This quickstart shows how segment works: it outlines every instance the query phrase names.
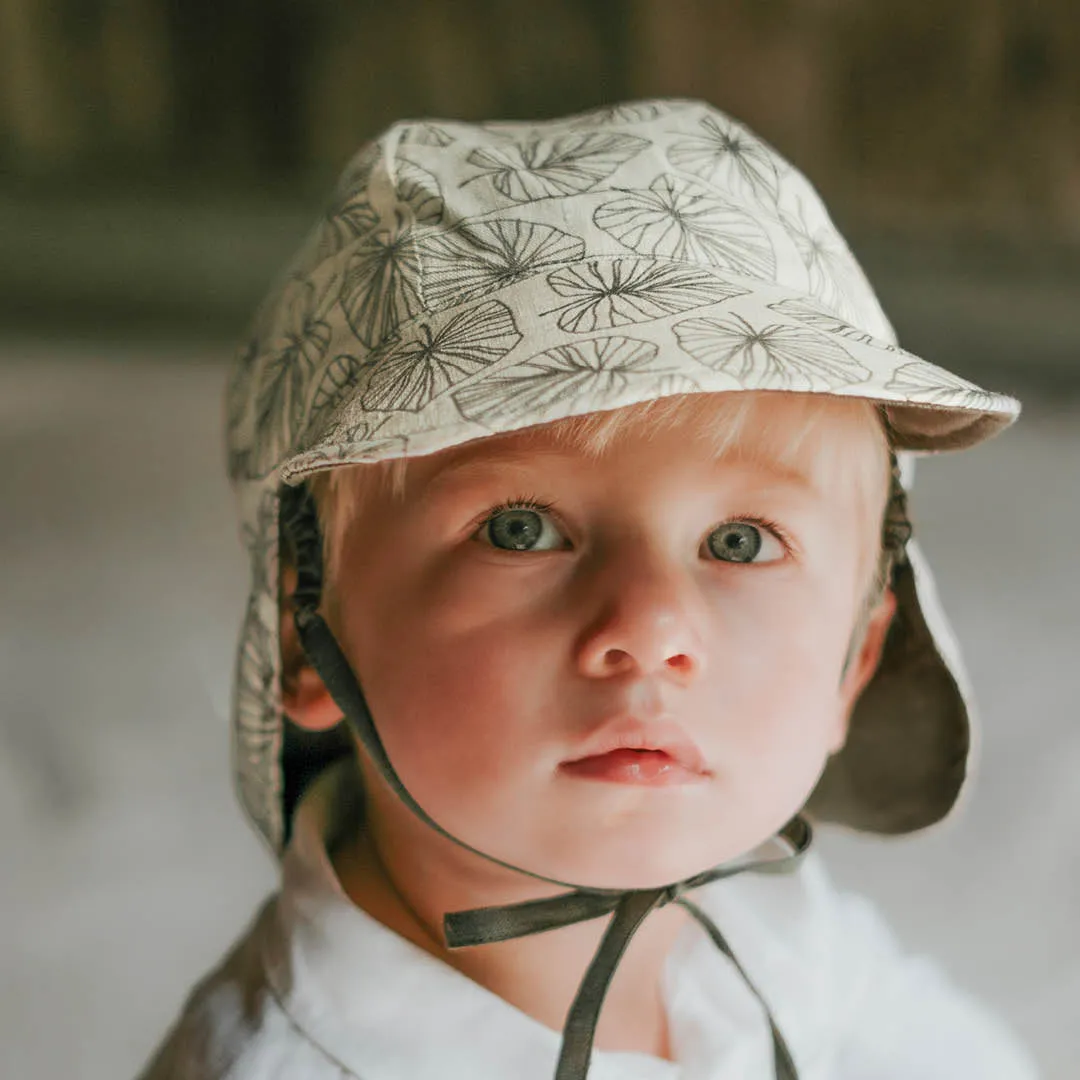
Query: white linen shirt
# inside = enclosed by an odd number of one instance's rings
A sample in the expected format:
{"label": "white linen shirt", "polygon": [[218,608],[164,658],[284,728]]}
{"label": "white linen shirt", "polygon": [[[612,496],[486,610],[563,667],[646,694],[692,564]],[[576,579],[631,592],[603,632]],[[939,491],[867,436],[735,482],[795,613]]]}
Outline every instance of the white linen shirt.
{"label": "white linen shirt", "polygon": [[[221,966],[198,985],[143,1080],[552,1080],[560,1047],[560,1035],[379,923],[347,899],[335,875],[326,847],[342,826],[335,791],[345,776],[338,766],[316,782],[301,802],[283,865],[282,886]],[[695,900],[715,922],[769,1005],[797,1065],[800,1080],[1033,1080],[1038,1072],[1026,1052],[999,1022],[947,981],[931,961],[902,954],[886,924],[867,900],[833,888],[819,856],[811,852],[793,875],[744,874],[712,883],[695,893]],[[683,928],[666,961],[662,980],[674,1063],[640,1052],[593,1051],[589,1080],[774,1080],[772,1041],[763,1011],[737,971],[695,922]]]}

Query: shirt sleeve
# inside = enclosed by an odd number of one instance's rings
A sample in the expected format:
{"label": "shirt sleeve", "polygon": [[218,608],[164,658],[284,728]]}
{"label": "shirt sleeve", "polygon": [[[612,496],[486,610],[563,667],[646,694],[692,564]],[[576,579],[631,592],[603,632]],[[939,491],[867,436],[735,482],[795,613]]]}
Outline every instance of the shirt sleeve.
{"label": "shirt sleeve", "polygon": [[837,891],[834,923],[836,995],[838,1028],[835,1076],[840,1080],[1022,1080],[1038,1080],[1039,1071],[1031,1055],[999,1018],[953,984],[936,963],[923,956],[905,954],[881,914],[866,898]]}

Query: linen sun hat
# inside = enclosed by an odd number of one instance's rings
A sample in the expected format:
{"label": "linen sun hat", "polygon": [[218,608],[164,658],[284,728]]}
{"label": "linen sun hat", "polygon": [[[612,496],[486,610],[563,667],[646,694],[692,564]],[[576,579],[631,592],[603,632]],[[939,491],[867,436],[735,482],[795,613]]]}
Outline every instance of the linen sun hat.
{"label": "linen sun hat", "polygon": [[[425,454],[502,432],[672,395],[766,390],[827,394],[875,401],[898,463],[885,533],[894,553],[891,580],[898,607],[879,669],[854,708],[847,745],[833,757],[805,809],[810,818],[879,833],[911,832],[942,819],[955,804],[968,772],[972,725],[970,698],[957,649],[903,511],[914,454],[971,447],[1013,422],[1020,407],[900,348],[870,286],[809,182],[761,139],[718,110],[697,101],[632,102],[553,121],[517,123],[401,122],[365,146],[346,167],[333,202],[258,313],[231,375],[227,395],[228,457],[253,573],[234,686],[233,739],[235,775],[243,807],[271,847],[280,853],[289,833],[279,639],[278,563],[283,520],[299,553],[298,629],[313,661],[399,796],[440,833],[395,777],[352,671],[317,615],[320,554],[305,478],[335,466]],[[685,882],[648,894],[577,890],[578,919],[614,912],[612,955],[591,967],[570,1015],[558,1077],[584,1076],[596,1014],[620,951],[648,911],[672,901],[687,907],[734,962],[718,930],[684,897]],[[497,940],[483,912],[446,916],[458,944]],[[550,906],[521,914],[508,936],[550,928]],[[800,815],[782,837],[797,856],[809,843],[809,827]],[[697,883],[739,871],[787,866],[784,859],[709,870]],[[783,1041],[772,1024],[778,1077],[796,1075]]]}

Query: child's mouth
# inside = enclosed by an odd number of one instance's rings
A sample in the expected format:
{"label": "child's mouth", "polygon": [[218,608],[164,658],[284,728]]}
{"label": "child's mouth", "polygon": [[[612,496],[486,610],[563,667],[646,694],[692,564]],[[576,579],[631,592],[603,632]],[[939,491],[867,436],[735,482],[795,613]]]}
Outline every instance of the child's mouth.
{"label": "child's mouth", "polygon": [[700,782],[707,778],[704,774],[688,768],[666,752],[657,750],[616,749],[606,753],[563,763],[559,768],[569,775],[582,779],[613,783],[634,784],[652,786],[669,786]]}

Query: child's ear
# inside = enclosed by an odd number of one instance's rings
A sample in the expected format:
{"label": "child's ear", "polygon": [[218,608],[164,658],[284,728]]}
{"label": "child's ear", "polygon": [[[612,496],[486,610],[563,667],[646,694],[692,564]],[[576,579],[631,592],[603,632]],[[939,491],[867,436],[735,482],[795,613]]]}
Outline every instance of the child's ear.
{"label": "child's ear", "polygon": [[842,749],[846,739],[850,716],[856,702],[874,675],[881,660],[889,629],[896,611],[897,601],[892,589],[885,589],[877,605],[870,614],[862,640],[844,675],[839,691],[841,706],[838,719],[838,729],[831,752],[835,753]]}
{"label": "child's ear", "polygon": [[298,726],[310,732],[326,731],[336,726],[343,718],[341,710],[334,701],[319,675],[307,658],[300,643],[294,621],[294,606],[292,598],[298,577],[294,568],[285,565],[281,573],[280,606],[280,631],[282,674],[282,697],[285,714]]}

